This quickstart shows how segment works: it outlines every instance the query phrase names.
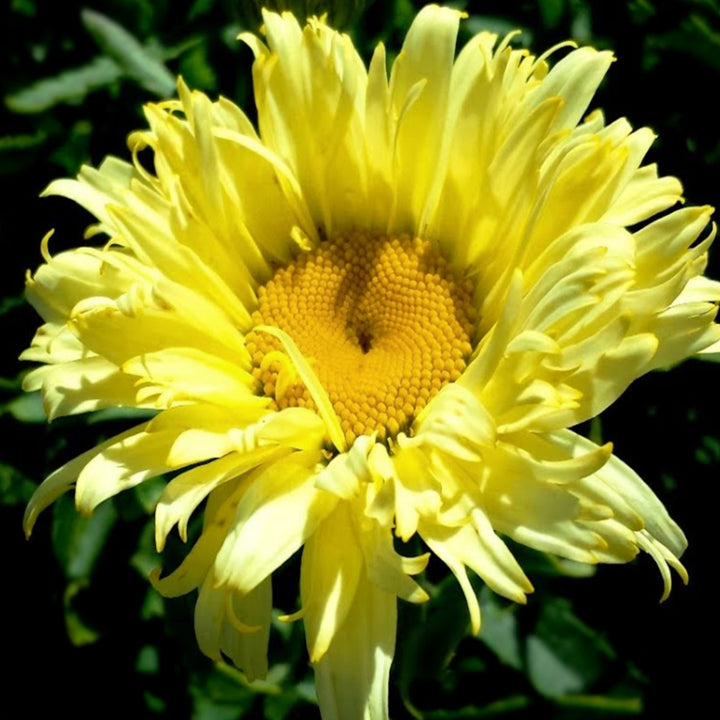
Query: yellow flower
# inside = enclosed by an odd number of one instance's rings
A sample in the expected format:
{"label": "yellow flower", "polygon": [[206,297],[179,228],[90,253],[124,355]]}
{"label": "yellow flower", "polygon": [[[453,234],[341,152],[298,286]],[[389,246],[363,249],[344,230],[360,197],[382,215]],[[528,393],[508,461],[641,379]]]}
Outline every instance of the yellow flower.
{"label": "yellow flower", "polygon": [[[250,35],[259,130],[230,100],[213,101],[178,82],[179,99],[146,106],[149,129],[129,136],[132,164],[115,158],[50,185],[45,194],[68,196],[99,220],[88,232],[110,238],[104,246],[83,247],[51,256],[44,241],[45,262],[28,281],[27,296],[46,321],[22,357],[44,363],[27,376],[26,389],[41,390],[49,418],[116,405],[157,411],[152,418],[57,469],[39,488],[26,511],[28,534],[39,512],[74,485],[78,509],[89,513],[105,499],[159,474],[172,474],[156,509],[156,539],[161,550],[174,525],[185,540],[190,516],[204,503],[202,532],[179,569],[151,582],[167,597],[199,590],[194,625],[201,650],[212,658],[230,657],[251,679],[265,674],[273,571],[302,548],[300,607],[324,718],[386,718],[388,675],[395,642],[396,600],[423,601],[428,596],[413,578],[433,553],[448,565],[465,592],[474,632],[480,629],[479,604],[468,579],[468,568],[504,597],[523,603],[532,586],[501,537],[584,563],[626,562],[643,549],[657,561],[668,593],[671,566],[686,580],[680,558],[686,539],[649,488],[618,457],[568,429],[602,412],[640,375],[697,354],[718,355],[720,330],[714,323],[720,285],[702,276],[712,236],[709,206],[668,210],[681,200],[681,183],[642,163],[654,134],[586,110],[613,57],[590,48],[573,49],[552,66],[488,32],[477,35],[455,56],[460,12],[430,5],[418,14],[387,77],[385,49],[379,44],[367,70],[349,38],[312,19],[303,29],[290,14],[264,13],[266,43]],[[403,558],[393,545],[418,535],[430,553]],[[153,152],[154,172],[142,165],[140,151]]]}

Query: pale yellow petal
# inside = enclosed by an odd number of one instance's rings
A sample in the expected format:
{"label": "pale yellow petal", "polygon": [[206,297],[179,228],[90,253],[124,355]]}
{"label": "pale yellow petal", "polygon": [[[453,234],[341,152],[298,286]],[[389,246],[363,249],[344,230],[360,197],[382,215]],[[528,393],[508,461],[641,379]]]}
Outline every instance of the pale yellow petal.
{"label": "pale yellow petal", "polygon": [[141,426],[134,433],[117,436],[113,442],[104,444],[101,449],[82,469],[77,479],[75,498],[78,509],[82,512],[91,513],[94,508],[105,500],[148,479],[162,474],[168,470],[167,460],[168,452],[177,435],[177,429],[160,432],[149,432]]}
{"label": "pale yellow petal", "polygon": [[104,358],[97,356],[91,356],[86,358],[58,364],[42,366],[31,372],[24,380],[24,389],[29,390],[41,389],[44,409],[50,421],[58,417],[112,407],[144,407],[151,408],[151,404],[136,403],[136,389],[134,379],[125,375],[114,365]]}
{"label": "pale yellow petal", "polygon": [[84,467],[94,458],[108,448],[125,439],[130,438],[143,430],[144,426],[139,426],[112,438],[73,459],[50,474],[34,492],[26,508],[23,520],[23,525],[26,536],[30,536],[39,514],[53,503],[63,494],[72,488]]}
{"label": "pale yellow petal", "polygon": [[[598,484],[603,485],[615,493],[619,503],[628,505],[635,514],[641,518],[645,529],[653,538],[664,545],[678,558],[683,553],[687,545],[686,539],[680,528],[670,517],[666,509],[652,491],[635,472],[613,454],[604,466],[583,480],[580,484],[581,488],[586,485],[591,488]],[[576,452],[586,452],[593,447],[593,443],[567,430],[556,435],[572,442]]]}
{"label": "pale yellow petal", "polygon": [[368,199],[365,187],[365,151],[362,141],[362,113],[367,73],[357,52],[348,38],[333,31],[320,20],[313,20],[303,29],[289,13],[279,15],[265,11],[263,17],[268,46],[252,42],[256,58],[253,68],[254,85],[260,131],[263,141],[289,164],[303,189],[304,196],[312,216],[329,236],[348,222],[356,222],[367,219]]}
{"label": "pale yellow petal", "polygon": [[183,541],[187,541],[187,526],[191,515],[208,494],[221,484],[237,477],[279,454],[276,448],[266,448],[247,454],[232,453],[212,462],[193,468],[172,479],[166,487],[158,502],[155,513],[155,532],[157,551],[162,551],[168,534],[174,525],[178,523],[178,531]]}
{"label": "pale yellow petal", "polygon": [[157,407],[167,407],[174,403],[191,401],[212,403],[230,408],[237,407],[259,418],[268,404],[268,399],[254,395],[251,376],[236,365],[208,352],[189,347],[173,347],[145,353],[129,359],[122,364],[123,372],[137,377],[138,394],[146,403],[151,397],[158,396]]}
{"label": "pale yellow petal", "polygon": [[[411,228],[417,233],[424,234],[423,220],[429,195],[435,180],[446,120],[446,105],[449,92],[456,38],[461,14],[453,9],[429,5],[419,12],[409,30],[402,48],[392,67],[389,87],[391,110],[398,119],[394,140],[395,200],[390,228]],[[407,107],[407,98],[415,96],[412,105]]]}
{"label": "pale yellow petal", "polygon": [[409,576],[424,571],[430,557],[430,553],[410,558],[401,555],[395,551],[391,530],[375,522],[365,522],[362,527],[361,544],[365,561],[368,579],[382,589],[410,602],[424,602],[430,598],[423,588]]}
{"label": "pale yellow petal", "polygon": [[[271,614],[271,587],[269,581],[262,583],[250,594],[242,596],[222,586],[218,588],[214,583],[214,579],[211,573],[201,586],[195,609],[195,632],[199,647],[203,653],[212,659],[219,662],[223,655],[229,657],[237,667],[243,671],[249,681],[265,677],[268,668],[267,655]],[[252,632],[240,631],[234,623],[234,617],[241,617],[250,622],[259,629]]]}
{"label": "pale yellow petal", "polygon": [[239,503],[233,526],[217,556],[216,569],[219,581],[243,593],[249,592],[299,549],[338,502],[337,497],[314,487],[314,464],[320,460],[320,452],[305,451],[277,461],[253,475],[248,490]]}
{"label": "pale yellow petal", "polygon": [[363,558],[351,509],[347,502],[340,502],[307,540],[303,553],[301,573],[301,598],[307,647],[311,662],[317,663],[327,651],[338,629],[344,622],[355,598],[355,594],[363,569]]}
{"label": "pale yellow petal", "polygon": [[397,616],[396,599],[393,595],[377,587],[365,577],[361,576],[357,588],[354,601],[328,650],[315,666],[315,675],[318,700],[323,720],[388,720],[388,687],[390,667],[394,653]]}
{"label": "pale yellow petal", "polygon": [[315,483],[317,487],[332,493],[343,499],[348,500],[358,494],[360,489],[360,483],[369,479],[368,456],[374,445],[374,440],[369,436],[364,435],[359,437],[347,451],[331,459],[327,466],[317,473]]}

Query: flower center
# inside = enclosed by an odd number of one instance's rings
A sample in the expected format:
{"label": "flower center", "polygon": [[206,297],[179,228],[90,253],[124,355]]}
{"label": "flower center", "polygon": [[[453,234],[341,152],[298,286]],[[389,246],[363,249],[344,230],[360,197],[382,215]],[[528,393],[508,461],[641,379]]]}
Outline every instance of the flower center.
{"label": "flower center", "polygon": [[[415,416],[444,385],[459,378],[471,352],[475,317],[472,283],[459,277],[429,242],[407,236],[389,237],[358,232],[323,242],[279,271],[259,292],[254,324],[275,326],[290,336],[309,363],[328,394],[349,446],[358,435],[375,432],[381,441],[409,428]],[[277,409],[298,405],[316,410],[312,397],[293,369],[278,340],[266,333],[251,331],[246,338],[260,392],[274,398]]]}

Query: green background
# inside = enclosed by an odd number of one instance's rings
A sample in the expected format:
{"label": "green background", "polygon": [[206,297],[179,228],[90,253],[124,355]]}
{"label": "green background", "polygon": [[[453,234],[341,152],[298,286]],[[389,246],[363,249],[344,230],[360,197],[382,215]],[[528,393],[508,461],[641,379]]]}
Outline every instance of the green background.
{"label": "green background", "polygon": [[[85,14],[80,3],[6,0],[1,9],[0,203],[2,355],[0,361],[0,549],[4,561],[0,597],[4,661],[0,716],[10,718],[69,712],[76,719],[116,715],[227,720],[240,717],[276,720],[318,717],[300,625],[276,624],[271,637],[271,670],[267,682],[249,688],[239,673],[201,657],[192,636],[192,597],[163,602],[144,579],[158,560],[152,548],[150,515],[159,487],[153,482],[103,505],[91,520],[78,518],[68,497],[42,516],[29,543],[20,527],[24,505],[38,482],[59,464],[127,425],[127,418],[103,415],[44,422],[38,399],[18,390],[25,366],[16,359],[33,335],[39,320],[22,299],[23,275],[40,264],[39,240],[54,226],[53,252],[78,244],[90,217],[67,200],[37,197],[51,179],[75,174],[82,163],[98,164],[107,153],[126,157],[127,132],[143,126],[141,104],[172,94],[177,73],[192,87],[230,97],[251,113],[250,52],[234,39],[239,31],[256,27],[255,6],[238,1],[97,0]],[[689,536],[690,546],[684,559],[692,580],[686,589],[678,580],[670,599],[660,606],[661,579],[648,556],[626,566],[587,569],[516,548],[537,590],[526,607],[511,606],[479,586],[485,625],[479,638],[468,637],[467,616],[459,590],[440,565],[432,563],[423,582],[434,598],[423,608],[401,604],[400,639],[391,684],[392,718],[569,718],[660,717],[672,711],[692,718],[716,706],[718,628],[714,590],[720,427],[716,410],[720,368],[695,362],[640,379],[602,418],[582,430],[615,444],[616,452],[651,485]],[[609,120],[626,115],[634,126],[648,125],[660,136],[649,156],[664,173],[682,178],[688,202],[718,205],[720,136],[712,105],[720,84],[720,4],[714,0],[685,0],[494,2],[460,3],[470,13],[462,32],[524,30],[518,42],[540,52],[564,38],[615,50],[617,58],[593,105],[603,107]],[[396,52],[419,4],[398,0],[387,3],[327,3],[331,16],[351,34],[366,59],[379,39]],[[287,612],[296,608],[297,562],[278,573],[275,601]],[[164,567],[173,567],[184,552],[178,540],[165,554]],[[707,273],[720,279],[719,251]]]}

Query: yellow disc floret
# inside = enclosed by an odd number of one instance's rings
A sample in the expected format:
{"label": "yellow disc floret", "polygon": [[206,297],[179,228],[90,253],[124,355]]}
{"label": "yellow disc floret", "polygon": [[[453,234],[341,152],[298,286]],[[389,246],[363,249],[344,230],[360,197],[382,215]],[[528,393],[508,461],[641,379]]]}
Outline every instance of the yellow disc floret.
{"label": "yellow disc floret", "polygon": [[[361,233],[355,233],[322,242],[279,271],[258,293],[258,308],[252,317],[255,325],[272,325],[286,332],[309,362],[329,396],[349,445],[358,435],[374,433],[381,441],[408,429],[417,413],[444,385],[460,377],[471,351],[475,321],[471,282],[459,278],[437,250],[428,242],[407,236],[390,237]],[[312,397],[295,372],[279,341],[263,332],[250,332],[246,338],[259,391],[273,398],[279,409],[292,406],[315,407]]]}

